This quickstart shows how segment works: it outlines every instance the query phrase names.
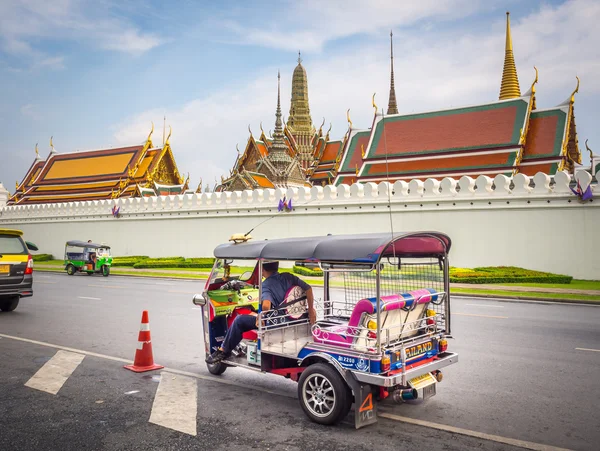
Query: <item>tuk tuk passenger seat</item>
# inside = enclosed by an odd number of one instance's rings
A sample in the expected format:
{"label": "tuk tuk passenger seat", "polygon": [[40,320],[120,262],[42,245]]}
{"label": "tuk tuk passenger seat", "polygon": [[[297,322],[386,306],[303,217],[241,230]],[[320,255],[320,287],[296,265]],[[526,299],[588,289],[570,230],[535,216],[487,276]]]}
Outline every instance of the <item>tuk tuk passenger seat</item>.
{"label": "tuk tuk passenger seat", "polygon": [[[381,297],[382,305],[382,310],[380,314],[381,328],[393,328],[394,334],[393,339],[411,337],[419,332],[415,327],[404,329],[401,325],[417,321],[423,317],[427,304],[432,301],[437,301],[440,294],[435,289],[425,288],[404,293]],[[374,319],[377,313],[377,304],[376,297],[362,299],[357,302],[352,312],[347,325],[341,325],[322,329],[318,327],[313,330],[313,338],[315,342],[364,350],[368,341],[367,334],[367,325],[370,320]],[[403,309],[413,307],[404,313]]]}

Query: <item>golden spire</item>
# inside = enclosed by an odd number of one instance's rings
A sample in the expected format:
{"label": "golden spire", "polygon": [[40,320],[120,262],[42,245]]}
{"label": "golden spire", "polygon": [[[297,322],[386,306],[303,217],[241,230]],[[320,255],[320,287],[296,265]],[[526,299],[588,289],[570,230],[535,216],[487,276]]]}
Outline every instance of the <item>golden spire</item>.
{"label": "golden spire", "polygon": [[36,158],[40,158],[39,157],[38,142],[37,144],[36,142],[35,148]]}
{"label": "golden spire", "polygon": [[348,109],[347,112],[347,120],[349,124],[349,128],[352,129],[352,125],[353,125],[351,120],[350,117],[349,113],[350,109]]}
{"label": "golden spire", "polygon": [[521,96],[517,73],[513,52],[513,48],[510,27],[510,23],[509,12],[507,12],[506,27],[506,35],[505,56],[503,72],[499,99],[502,100],[516,98]]}
{"label": "golden spire", "polygon": [[398,114],[398,110],[397,106],[394,81],[393,53],[393,43],[392,39],[393,35],[392,31],[390,31],[390,41],[391,69],[390,88],[390,92],[389,99],[387,115],[394,114]]}

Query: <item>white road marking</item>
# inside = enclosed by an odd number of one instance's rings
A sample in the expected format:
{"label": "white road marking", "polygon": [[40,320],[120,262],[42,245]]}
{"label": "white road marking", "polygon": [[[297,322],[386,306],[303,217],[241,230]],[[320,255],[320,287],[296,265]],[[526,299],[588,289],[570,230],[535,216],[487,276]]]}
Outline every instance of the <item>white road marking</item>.
{"label": "white road marking", "polygon": [[25,386],[46,392],[51,394],[56,395],[66,381],[81,362],[86,355],[60,350],[56,354],[37,371],[35,375],[26,382]]}
{"label": "white road marking", "polygon": [[124,393],[125,395],[129,395],[137,393],[139,393],[139,390],[131,390],[133,391],[129,391]]}
{"label": "white road marking", "polygon": [[495,308],[506,308],[503,306],[492,305],[476,304],[465,304],[468,306],[484,307]]}
{"label": "white road marking", "polygon": [[583,351],[600,352],[600,349],[596,349],[582,348],[574,348],[577,350]]}
{"label": "white road marking", "polygon": [[98,284],[90,284],[87,286],[94,287],[109,288],[120,289],[124,289],[127,287],[119,286],[110,285]]}
{"label": "white road marking", "polygon": [[78,296],[79,299],[94,300],[101,300],[101,298],[89,297],[82,296]]}
{"label": "white road marking", "polygon": [[191,435],[196,436],[197,408],[197,380],[192,378],[167,372],[161,372],[161,377],[154,400],[150,417],[149,422],[168,428]]}
{"label": "white road marking", "polygon": [[494,435],[469,430],[430,422],[396,415],[388,413],[384,413],[380,412],[377,416],[389,419],[435,429],[453,433],[482,439],[495,442],[528,449],[540,451],[569,451],[568,449],[556,447],[548,445],[525,441]]}
{"label": "white road marking", "polygon": [[486,315],[476,314],[462,313],[454,312],[456,313],[452,313],[452,315],[466,316],[477,317],[489,318],[504,319],[508,319],[508,317],[506,316],[498,316]]}
{"label": "white road marking", "polygon": [[[530,442],[526,442],[514,439],[491,435],[450,426],[413,419],[383,412],[380,412],[378,416],[398,421],[402,421],[440,430],[447,431],[479,438],[512,444],[530,449],[548,451],[568,451],[568,450]],[[171,368],[165,368],[165,372],[182,375],[201,380],[207,380],[227,385],[234,386],[275,395],[296,399],[296,396],[289,393],[271,390],[225,379]],[[117,357],[81,350],[66,347],[49,343],[4,334],[0,334],[0,338],[6,338],[38,345],[75,352],[86,355],[124,363],[131,364],[131,360],[124,359]]]}

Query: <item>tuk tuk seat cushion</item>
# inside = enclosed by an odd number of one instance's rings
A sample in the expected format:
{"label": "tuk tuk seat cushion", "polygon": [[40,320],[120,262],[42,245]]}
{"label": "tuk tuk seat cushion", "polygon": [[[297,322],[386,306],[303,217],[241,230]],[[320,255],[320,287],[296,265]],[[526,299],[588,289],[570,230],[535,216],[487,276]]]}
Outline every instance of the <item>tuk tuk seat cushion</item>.
{"label": "tuk tuk seat cushion", "polygon": [[[356,339],[360,337],[361,347],[367,342],[366,331],[360,328],[366,328],[368,322],[377,312],[377,304],[376,297],[362,299],[357,302],[353,310],[347,325],[341,325],[333,328],[321,329],[317,327],[313,332],[313,337],[315,342],[332,344],[349,347],[356,343]],[[396,325],[392,323],[412,322],[421,318],[427,304],[432,301],[437,301],[439,294],[435,289],[425,288],[404,293],[380,297],[383,303],[380,317],[383,327],[390,327]],[[415,302],[418,303],[402,318],[402,308],[412,307]],[[415,334],[416,330],[411,329],[401,334],[404,337]]]}

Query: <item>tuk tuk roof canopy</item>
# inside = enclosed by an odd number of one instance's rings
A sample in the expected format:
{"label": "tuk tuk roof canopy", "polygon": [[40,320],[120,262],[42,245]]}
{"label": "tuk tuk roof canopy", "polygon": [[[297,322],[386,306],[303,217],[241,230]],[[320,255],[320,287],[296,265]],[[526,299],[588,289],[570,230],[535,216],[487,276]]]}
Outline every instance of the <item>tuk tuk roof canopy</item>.
{"label": "tuk tuk roof canopy", "polygon": [[334,235],[254,241],[236,244],[231,243],[219,245],[214,251],[215,258],[250,259],[281,260],[337,262],[356,263],[377,263],[381,258],[394,256],[405,257],[437,257],[448,253],[451,246],[451,240],[447,235],[437,232],[397,232],[393,233],[382,233],[343,235]]}
{"label": "tuk tuk roof canopy", "polygon": [[73,241],[69,241],[65,244],[68,246],[79,247],[97,248],[101,248],[110,249],[110,246],[105,244],[89,243],[84,241],[76,240],[71,240]]}

